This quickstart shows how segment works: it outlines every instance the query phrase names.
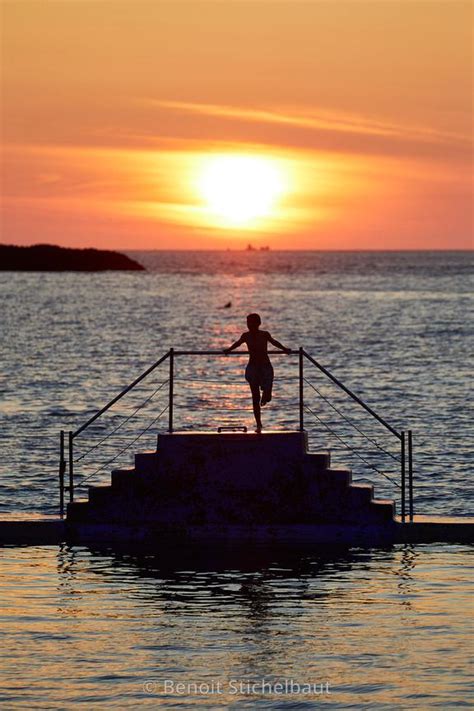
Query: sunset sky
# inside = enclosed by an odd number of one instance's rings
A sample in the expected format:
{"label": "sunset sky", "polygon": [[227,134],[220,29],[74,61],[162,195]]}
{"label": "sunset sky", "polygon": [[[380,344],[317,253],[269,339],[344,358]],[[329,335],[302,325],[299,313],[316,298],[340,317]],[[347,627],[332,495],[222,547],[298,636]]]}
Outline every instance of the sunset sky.
{"label": "sunset sky", "polygon": [[407,0],[272,2],[237,1],[83,0],[3,0],[2,243],[32,244],[37,242],[124,249],[201,249],[269,245],[274,249],[460,249],[472,247],[472,52],[473,2]]}

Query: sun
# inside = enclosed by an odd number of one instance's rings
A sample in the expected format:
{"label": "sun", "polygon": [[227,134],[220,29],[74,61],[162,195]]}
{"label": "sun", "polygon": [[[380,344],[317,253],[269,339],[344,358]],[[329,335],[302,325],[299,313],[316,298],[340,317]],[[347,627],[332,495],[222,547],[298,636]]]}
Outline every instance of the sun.
{"label": "sun", "polygon": [[261,219],[271,216],[281,195],[284,191],[284,177],[280,168],[273,159],[256,156],[230,154],[228,155],[217,155],[206,160],[198,179],[199,191],[209,210],[223,227],[252,227]]}

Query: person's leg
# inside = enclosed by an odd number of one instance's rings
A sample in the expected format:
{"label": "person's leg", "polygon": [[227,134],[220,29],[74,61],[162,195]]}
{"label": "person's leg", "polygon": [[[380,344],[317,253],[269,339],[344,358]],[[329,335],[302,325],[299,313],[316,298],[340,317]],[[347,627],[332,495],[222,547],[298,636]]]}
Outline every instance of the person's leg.
{"label": "person's leg", "polygon": [[273,368],[271,364],[267,365],[269,366],[265,366],[262,379],[262,391],[263,389],[260,405],[264,406],[272,400],[273,374]]}
{"label": "person's leg", "polygon": [[250,387],[252,395],[253,410],[258,432],[262,429],[260,406],[260,391],[258,379],[258,374],[254,366],[248,363],[245,373],[245,377]]}
{"label": "person's leg", "polygon": [[258,385],[251,385],[252,399],[254,415],[258,432],[262,429],[261,415],[260,404],[260,390]]}

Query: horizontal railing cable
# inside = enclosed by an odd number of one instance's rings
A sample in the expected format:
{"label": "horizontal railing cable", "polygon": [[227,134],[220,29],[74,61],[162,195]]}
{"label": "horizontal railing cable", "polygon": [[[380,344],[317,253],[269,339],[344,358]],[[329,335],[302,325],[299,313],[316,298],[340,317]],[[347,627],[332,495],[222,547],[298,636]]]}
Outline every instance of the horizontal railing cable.
{"label": "horizontal railing cable", "polygon": [[170,380],[164,380],[160,385],[149,397],[132,412],[129,416],[122,420],[118,426],[97,443],[91,447],[85,452],[74,460],[76,463],[80,461],[102,444],[105,442],[114,434],[125,424],[136,415],[138,411],[144,408],[152,399]]}
{"label": "horizontal railing cable", "polygon": [[[181,350],[173,349],[174,356],[219,356],[223,357],[234,356],[244,357],[249,355],[249,352],[245,350],[234,350],[230,352],[224,352],[224,350],[203,351],[187,350]],[[281,350],[269,350],[267,355],[276,355],[283,356],[283,355],[290,356],[288,355],[298,356],[300,351],[293,349],[289,353]]]}
{"label": "horizontal railing cable", "polygon": [[175,382],[200,383],[214,383],[217,385],[246,385],[241,381],[233,380],[217,379],[195,378],[189,378],[178,376],[177,375],[174,379]]}
{"label": "horizontal railing cable", "polygon": [[[234,380],[213,378],[214,379],[202,378],[187,377],[179,376],[175,376],[174,380],[183,382],[196,383],[202,382],[207,383],[213,383],[221,385],[236,385],[244,387],[248,387],[248,383],[242,380],[242,378],[237,379],[238,375]],[[298,376],[290,377],[292,376],[284,376],[282,377],[278,376],[278,382],[298,382]]]}
{"label": "horizontal railing cable", "polygon": [[399,484],[393,479],[384,472],[379,469],[374,465],[367,460],[355,449],[341,438],[337,433],[333,431],[331,427],[315,413],[312,409],[305,405],[306,411],[313,415],[318,421],[330,431],[332,435],[336,437],[346,448],[350,450],[362,461],[370,468],[384,477],[399,489],[401,488]]}
{"label": "horizontal railing cable", "polygon": [[81,486],[87,481],[101,471],[107,467],[117,459],[127,450],[141,438],[160,418],[168,409],[168,403],[159,414],[156,418],[154,418],[150,424],[133,440],[125,447],[115,456],[111,459],[102,465],[89,475],[80,480],[77,486]]}
{"label": "horizontal railing cable", "polygon": [[382,452],[397,462],[399,461],[397,457],[383,447],[374,439],[369,436],[362,430],[349,418],[340,410],[324,395],[305,377],[304,380],[326,403],[338,414],[355,429],[368,441],[370,442]]}
{"label": "horizontal railing cable", "polygon": [[[221,412],[219,411],[234,412],[252,412],[252,407],[242,408],[238,408],[215,406],[210,407],[203,405],[199,405],[199,411],[216,411]],[[185,405],[181,405],[181,407],[186,407]]]}

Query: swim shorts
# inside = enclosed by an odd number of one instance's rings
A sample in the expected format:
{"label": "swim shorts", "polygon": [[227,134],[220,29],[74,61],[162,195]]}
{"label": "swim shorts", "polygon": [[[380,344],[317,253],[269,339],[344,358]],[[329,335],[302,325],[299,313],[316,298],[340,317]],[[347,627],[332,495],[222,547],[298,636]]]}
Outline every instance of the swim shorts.
{"label": "swim shorts", "polygon": [[258,387],[265,391],[271,391],[273,383],[274,372],[271,363],[268,363],[260,365],[249,363],[246,368],[245,373],[245,377],[251,387]]}

